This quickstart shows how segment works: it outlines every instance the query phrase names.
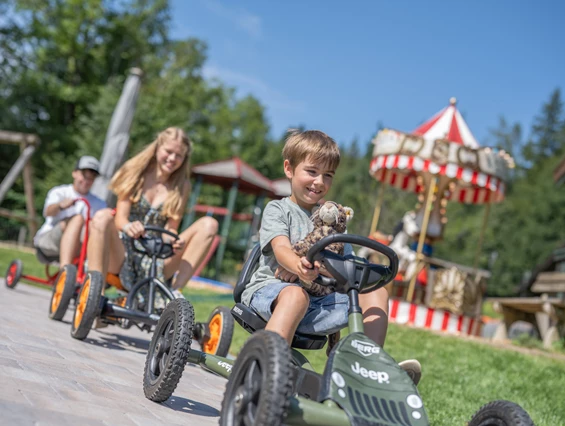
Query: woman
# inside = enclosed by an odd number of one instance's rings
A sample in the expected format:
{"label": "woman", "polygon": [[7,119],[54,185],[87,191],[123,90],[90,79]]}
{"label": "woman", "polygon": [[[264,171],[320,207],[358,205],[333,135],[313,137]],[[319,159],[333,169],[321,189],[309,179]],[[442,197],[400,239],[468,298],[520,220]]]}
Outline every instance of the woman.
{"label": "woman", "polygon": [[[145,234],[145,225],[159,226],[176,233],[190,192],[189,171],[189,163],[191,152],[191,142],[183,130],[173,127],[160,132],[157,139],[128,161],[118,170],[112,179],[109,187],[118,197],[115,215],[110,208],[97,212],[92,221],[88,245],[88,258],[89,270],[101,272],[103,277],[108,273],[119,275],[123,286],[129,289],[138,281],[148,275],[151,259],[133,250],[134,240]],[[174,290],[180,290],[186,285],[196,269],[203,260],[218,230],[218,222],[209,216],[198,220],[179,235],[179,239],[174,244],[174,255],[164,261],[160,259],[157,269],[158,277],[162,280],[171,278],[178,271],[172,285]]]}

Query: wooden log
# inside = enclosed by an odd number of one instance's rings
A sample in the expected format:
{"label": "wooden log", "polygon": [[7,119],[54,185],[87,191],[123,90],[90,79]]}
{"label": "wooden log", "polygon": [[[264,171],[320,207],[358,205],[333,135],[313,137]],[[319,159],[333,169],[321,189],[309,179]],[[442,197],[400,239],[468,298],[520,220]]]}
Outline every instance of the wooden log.
{"label": "wooden log", "polygon": [[20,144],[25,145],[37,145],[41,142],[38,136],[34,134],[22,133],[5,131],[0,129],[0,143]]}

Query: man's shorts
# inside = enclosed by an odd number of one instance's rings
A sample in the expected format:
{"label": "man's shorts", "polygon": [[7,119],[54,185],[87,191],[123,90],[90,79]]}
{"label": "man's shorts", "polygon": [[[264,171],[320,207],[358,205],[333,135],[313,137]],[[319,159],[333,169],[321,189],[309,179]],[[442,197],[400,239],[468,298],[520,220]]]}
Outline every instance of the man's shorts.
{"label": "man's shorts", "polygon": [[[348,313],[349,299],[346,294],[337,293],[333,293],[329,295],[318,297],[310,296],[310,303],[307,311],[304,317],[298,326],[297,331],[304,334],[325,335],[333,333],[346,327],[348,323]],[[265,321],[269,320],[272,314],[271,306],[282,290],[288,286],[300,286],[294,283],[281,282],[269,284],[256,291],[253,295],[249,306],[256,311]]]}
{"label": "man's shorts", "polygon": [[63,233],[63,230],[60,224],[56,224],[52,229],[40,235],[37,239],[35,246],[40,249],[43,254],[48,257],[58,257],[60,253],[60,245]]}

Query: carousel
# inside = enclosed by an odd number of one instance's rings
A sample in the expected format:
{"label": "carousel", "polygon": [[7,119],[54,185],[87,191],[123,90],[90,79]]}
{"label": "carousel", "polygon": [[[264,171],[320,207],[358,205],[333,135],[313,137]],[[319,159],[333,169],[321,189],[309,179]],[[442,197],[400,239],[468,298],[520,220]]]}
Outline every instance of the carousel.
{"label": "carousel", "polygon": [[[479,145],[456,106],[456,99],[451,98],[448,106],[410,133],[387,129],[381,130],[373,140],[374,147],[370,170],[371,175],[381,183],[371,227],[371,235],[383,235],[377,232],[385,187],[389,186],[418,194],[418,203],[413,211],[407,212],[402,219],[401,229],[394,235],[387,238],[400,259],[400,272],[391,291],[391,307],[389,316],[391,320],[454,333],[479,334],[482,298],[490,272],[478,268],[478,261],[491,204],[504,200],[505,185],[510,168],[514,167],[513,159],[506,152]],[[450,202],[485,205],[485,213],[473,267],[461,265],[432,257],[433,244],[442,238],[447,221],[446,206]]]}

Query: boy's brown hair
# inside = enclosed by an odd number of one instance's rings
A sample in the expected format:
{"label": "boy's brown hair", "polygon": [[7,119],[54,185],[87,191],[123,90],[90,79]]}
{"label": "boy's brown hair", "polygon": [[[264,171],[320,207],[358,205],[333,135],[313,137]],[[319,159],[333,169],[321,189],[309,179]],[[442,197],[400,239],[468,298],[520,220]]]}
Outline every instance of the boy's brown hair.
{"label": "boy's brown hair", "polygon": [[289,135],[286,140],[282,153],[284,160],[288,160],[293,169],[300,163],[308,159],[314,163],[327,165],[331,169],[335,170],[339,166],[340,160],[340,153],[338,145],[333,139],[323,132],[318,130],[309,130],[305,131],[289,130]]}

